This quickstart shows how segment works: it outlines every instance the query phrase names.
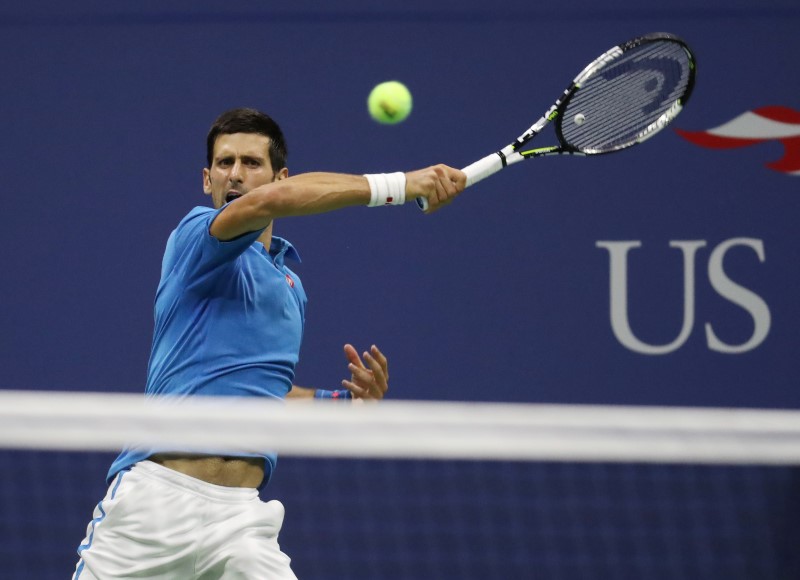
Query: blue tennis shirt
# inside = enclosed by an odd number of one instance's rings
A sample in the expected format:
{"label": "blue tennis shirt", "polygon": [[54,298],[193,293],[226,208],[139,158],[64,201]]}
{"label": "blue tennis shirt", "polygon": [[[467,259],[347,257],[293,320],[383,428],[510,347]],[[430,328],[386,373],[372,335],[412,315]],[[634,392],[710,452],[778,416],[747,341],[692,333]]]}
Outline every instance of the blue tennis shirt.
{"label": "blue tennis shirt", "polygon": [[[222,209],[195,207],[169,236],[163,259],[161,277],[155,300],[155,326],[145,396],[223,396],[284,398],[292,386],[302,338],[307,298],[299,278],[284,263],[286,257],[300,261],[299,255],[289,241],[273,236],[269,251],[257,240],[263,230],[248,233],[230,241],[220,241],[209,233],[210,225]],[[111,466],[107,478],[109,483],[117,473],[157,452],[176,452],[180,449],[127,448],[121,453]],[[266,468],[265,485],[276,463],[276,455],[265,450]]]}

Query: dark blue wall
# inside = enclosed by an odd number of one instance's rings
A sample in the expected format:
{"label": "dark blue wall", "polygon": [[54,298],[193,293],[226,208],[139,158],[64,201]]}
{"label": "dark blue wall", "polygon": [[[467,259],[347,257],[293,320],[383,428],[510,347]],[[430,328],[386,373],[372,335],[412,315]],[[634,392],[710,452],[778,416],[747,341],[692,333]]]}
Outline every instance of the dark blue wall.
{"label": "dark blue wall", "polygon": [[[436,162],[462,166],[505,144],[530,124],[587,61],[615,43],[644,32],[667,30],[683,36],[695,48],[700,66],[693,100],[674,125],[687,131],[713,128],[748,110],[775,104],[798,109],[798,10],[795,2],[634,3],[621,0],[601,7],[589,2],[533,10],[529,3],[513,2],[498,13],[481,1],[410,3],[380,10],[365,2],[338,2],[336,8],[268,7],[256,2],[201,8],[190,2],[119,7],[83,1],[78,8],[46,2],[2,10],[4,148],[0,161],[4,192],[0,359],[6,388],[139,391],[142,387],[151,333],[151,305],[165,238],[192,205],[208,203],[200,190],[205,131],[218,112],[244,104],[267,110],[283,124],[290,138],[290,171],[328,170],[354,172],[406,170]],[[305,261],[299,270],[311,297],[298,382],[332,386],[344,375],[341,343],[378,344],[392,357],[392,397],[403,398],[798,407],[795,350],[799,337],[796,219],[800,205],[800,177],[768,170],[762,164],[782,156],[780,143],[723,151],[701,149],[669,131],[646,145],[616,157],[541,160],[508,171],[468,191],[452,208],[426,219],[413,208],[361,209],[277,223],[276,232],[295,241]],[[614,337],[609,320],[609,254],[597,241],[641,240],[629,256],[631,328],[638,339],[664,345],[678,337],[683,314],[682,254],[669,241],[706,240],[696,257],[696,314],[692,334],[672,353],[649,357],[629,350]],[[722,241],[743,237],[762,240],[765,262],[749,247],[735,247],[724,258],[729,277],[764,299],[772,317],[767,338],[756,348],[741,354],[721,354],[708,349],[703,326],[708,321],[726,344],[744,344],[754,331],[752,316],[711,289],[707,273],[708,256]],[[366,114],[365,97],[374,84],[392,77],[406,82],[416,98],[412,117],[400,126],[377,126]]]}
{"label": "dark blue wall", "polygon": [[[275,116],[289,136],[291,173],[321,170],[364,173],[413,169],[437,162],[463,166],[507,143],[537,118],[584,64],[612,45],[643,33],[664,30],[683,36],[696,51],[700,69],[692,100],[673,126],[690,132],[711,129],[751,110],[774,105],[800,110],[800,8],[795,0],[632,1],[554,3],[413,0],[379,8],[373,1],[343,0],[331,3],[57,2],[42,0],[0,7],[0,109],[3,119],[0,284],[0,360],[4,388],[139,392],[143,387],[152,329],[152,304],[164,244],[170,231],[192,206],[208,203],[201,189],[205,131],[218,113],[233,106],[257,106]],[[517,166],[469,190],[451,207],[427,218],[413,207],[352,210],[277,223],[275,232],[294,241],[304,259],[299,270],[310,298],[298,383],[329,388],[346,375],[341,344],[378,344],[391,356],[392,398],[800,408],[797,347],[800,342],[798,215],[800,211],[800,177],[764,167],[784,154],[779,141],[723,151],[700,148],[669,129],[642,147],[608,157],[543,159]],[[637,339],[654,345],[674,342],[684,319],[683,254],[670,242],[705,241],[696,254],[693,325],[689,337],[666,354],[646,355],[625,346],[612,331],[609,309],[609,252],[597,243],[639,241],[628,254],[629,320]],[[379,126],[366,114],[366,96],[373,85],[387,79],[403,80],[414,94],[414,112],[401,126]],[[719,295],[708,276],[711,253],[738,239],[723,258],[726,275],[769,307],[769,322]],[[758,325],[769,325],[765,339],[745,352],[727,355],[708,348],[705,324],[726,344],[745,345]]]}

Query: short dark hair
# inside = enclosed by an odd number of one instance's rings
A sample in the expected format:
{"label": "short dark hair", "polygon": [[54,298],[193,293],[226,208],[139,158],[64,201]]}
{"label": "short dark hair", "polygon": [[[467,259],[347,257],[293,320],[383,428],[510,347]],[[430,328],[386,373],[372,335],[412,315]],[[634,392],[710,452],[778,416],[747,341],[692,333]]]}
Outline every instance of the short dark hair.
{"label": "short dark hair", "polygon": [[286,160],[288,153],[286,142],[282,131],[277,123],[269,116],[255,109],[249,108],[236,108],[223,113],[216,120],[210,129],[207,138],[207,160],[209,169],[212,164],[215,143],[219,135],[224,134],[247,133],[264,135],[269,138],[269,156],[273,171],[277,172],[286,166]]}

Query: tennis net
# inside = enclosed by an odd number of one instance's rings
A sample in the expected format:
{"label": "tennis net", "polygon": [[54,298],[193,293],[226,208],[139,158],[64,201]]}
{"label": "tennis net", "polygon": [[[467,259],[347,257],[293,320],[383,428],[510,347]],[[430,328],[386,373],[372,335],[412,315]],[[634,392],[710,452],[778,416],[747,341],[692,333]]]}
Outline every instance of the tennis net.
{"label": "tennis net", "polygon": [[104,475],[117,450],[125,444],[175,444],[185,448],[274,449],[280,453],[279,467],[262,496],[280,499],[288,508],[280,545],[292,558],[295,571],[301,579],[426,578],[638,578],[800,578],[800,414],[796,411],[417,402],[386,401],[378,405],[288,404],[204,398],[182,403],[145,402],[140,395],[0,391],[0,540],[0,562],[9,578],[64,578],[70,575],[92,509],[105,493]]}

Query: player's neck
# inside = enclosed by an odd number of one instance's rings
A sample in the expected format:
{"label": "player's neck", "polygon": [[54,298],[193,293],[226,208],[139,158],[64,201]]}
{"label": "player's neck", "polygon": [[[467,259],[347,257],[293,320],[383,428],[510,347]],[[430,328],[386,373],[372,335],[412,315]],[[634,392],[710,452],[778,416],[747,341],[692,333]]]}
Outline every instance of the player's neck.
{"label": "player's neck", "polygon": [[271,246],[273,223],[270,224],[262,233],[258,238],[257,241],[261,242],[265,247],[269,250]]}

